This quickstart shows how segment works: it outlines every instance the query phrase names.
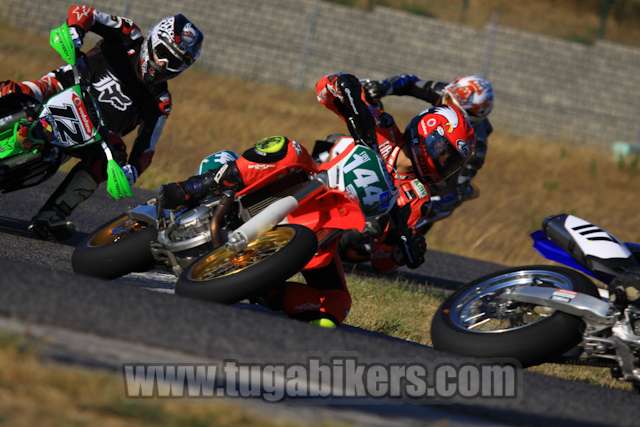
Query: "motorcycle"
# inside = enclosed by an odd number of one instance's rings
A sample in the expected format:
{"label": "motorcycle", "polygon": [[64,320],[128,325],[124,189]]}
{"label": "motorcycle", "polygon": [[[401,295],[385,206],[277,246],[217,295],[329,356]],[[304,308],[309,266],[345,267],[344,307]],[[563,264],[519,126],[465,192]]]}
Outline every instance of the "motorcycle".
{"label": "motorcycle", "polygon": [[27,95],[15,93],[0,98],[0,192],[6,193],[38,185],[55,174],[63,162],[79,150],[91,145],[100,144],[107,159],[107,191],[115,199],[132,196],[131,188],[124,172],[113,158],[110,147],[106,142],[106,129],[92,91],[91,83],[82,76],[85,66],[84,55],[77,53],[67,23],[50,31],[50,44],[66,63],[72,67],[75,85],[51,97],[43,103]]}
{"label": "motorcycle", "polygon": [[[457,290],[440,306],[433,318],[431,328],[432,342],[436,349],[469,356],[515,358],[525,367],[550,362],[568,362],[611,367],[612,376],[631,382],[636,390],[640,390],[640,308],[636,299],[640,282],[640,243],[624,243],[604,229],[572,215],[561,214],[546,218],[541,229],[531,234],[534,248],[547,259],[563,264],[570,268],[545,265],[535,265],[512,268],[490,274],[475,280]],[[599,280],[607,289],[598,288],[590,278]]]}
{"label": "motorcycle", "polygon": [[228,304],[258,296],[281,284],[299,271],[327,266],[336,255],[338,239],[345,230],[362,230],[365,224],[363,210],[373,213],[382,212],[395,202],[395,188],[385,179],[384,165],[370,148],[354,144],[330,162],[316,164],[300,144],[293,141],[298,156],[288,156],[276,164],[254,163],[242,157],[236,161],[245,167],[263,171],[259,178],[239,191],[215,192],[195,207],[185,207],[175,210],[161,209],[159,199],[154,199],[134,208],[99,228],[82,244],[75,249],[72,258],[73,269],[78,273],[110,279],[133,272],[161,268],[167,269],[178,277],[175,290],[176,294]]}
{"label": "motorcycle", "polygon": [[[424,242],[422,238],[434,224],[447,218],[464,202],[478,197],[479,192],[469,185],[466,194],[461,194],[455,183],[449,182],[441,185],[448,187],[438,195],[429,195],[426,186],[418,180],[396,176],[395,170],[387,170],[395,186],[407,195],[403,207],[396,206],[388,211],[388,215],[367,216],[368,221],[365,233],[349,233],[341,244],[341,255],[344,261],[356,264],[371,261],[377,247],[392,251],[397,264],[413,269],[417,268],[424,263]],[[354,138],[340,134],[331,134],[325,140],[316,140],[311,157],[319,163],[329,161],[342,153],[344,149],[354,143]],[[408,202],[415,197],[414,193],[420,197],[429,196],[421,208],[422,216],[416,220],[413,231],[409,226],[411,212]],[[402,138],[402,136],[392,131],[376,129],[379,141],[395,138]]]}

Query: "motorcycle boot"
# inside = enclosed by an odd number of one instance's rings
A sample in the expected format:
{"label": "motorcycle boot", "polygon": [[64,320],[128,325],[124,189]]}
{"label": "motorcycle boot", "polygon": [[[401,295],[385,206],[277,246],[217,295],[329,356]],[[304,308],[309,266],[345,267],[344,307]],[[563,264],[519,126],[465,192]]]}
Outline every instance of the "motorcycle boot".
{"label": "motorcycle boot", "polygon": [[69,239],[73,234],[75,230],[74,224],[67,219],[74,209],[82,202],[90,197],[95,191],[98,185],[89,172],[81,168],[74,168],[66,177],[55,192],[51,196],[40,210],[32,219],[29,230],[39,238],[47,240],[55,240],[60,241]]}

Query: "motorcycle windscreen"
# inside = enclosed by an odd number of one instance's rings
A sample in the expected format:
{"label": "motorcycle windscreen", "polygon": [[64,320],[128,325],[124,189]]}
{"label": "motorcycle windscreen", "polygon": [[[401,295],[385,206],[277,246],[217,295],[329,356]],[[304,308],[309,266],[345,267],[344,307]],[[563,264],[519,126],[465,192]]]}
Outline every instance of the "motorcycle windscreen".
{"label": "motorcycle windscreen", "polygon": [[50,142],[54,145],[66,148],[71,148],[84,146],[101,140],[98,130],[91,119],[79,85],[75,85],[56,95],[48,99],[39,117],[45,131],[50,134]]}

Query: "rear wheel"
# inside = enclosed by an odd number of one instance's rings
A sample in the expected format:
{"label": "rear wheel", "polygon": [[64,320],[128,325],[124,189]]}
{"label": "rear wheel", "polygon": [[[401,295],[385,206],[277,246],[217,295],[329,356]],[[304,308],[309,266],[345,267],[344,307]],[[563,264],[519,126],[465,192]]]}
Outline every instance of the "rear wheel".
{"label": "rear wheel", "polygon": [[107,279],[113,279],[137,271],[145,271],[151,269],[155,263],[151,252],[150,245],[157,235],[156,228],[132,219],[128,215],[124,214],[110,221],[96,230],[80,245],[74,251],[72,257],[72,268],[77,273]]}
{"label": "rear wheel", "polygon": [[183,296],[230,304],[261,294],[276,286],[280,285],[303,268],[314,255],[317,249],[317,242],[314,232],[300,225],[288,224],[278,226],[253,240],[243,252],[236,253],[224,245],[201,257],[184,270],[176,285],[176,293]]}
{"label": "rear wheel", "polygon": [[475,280],[457,291],[446,300],[433,317],[431,331],[433,344],[436,349],[469,356],[515,358],[525,367],[546,362],[561,355],[581,342],[584,323],[580,318],[545,307],[522,303],[504,301],[496,297],[513,287],[524,286],[544,286],[569,290],[598,297],[597,289],[590,280],[578,272],[565,268],[549,266],[527,266],[500,271]]}

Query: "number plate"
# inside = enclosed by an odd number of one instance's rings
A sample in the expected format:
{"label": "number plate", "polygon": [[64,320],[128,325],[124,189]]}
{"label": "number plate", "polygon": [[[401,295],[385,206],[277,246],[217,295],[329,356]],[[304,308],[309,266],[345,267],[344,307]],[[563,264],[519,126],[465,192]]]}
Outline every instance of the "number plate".
{"label": "number plate", "polygon": [[80,146],[97,141],[100,139],[96,128],[89,117],[86,107],[82,98],[79,86],[74,86],[50,98],[45,105],[40,117],[45,119],[51,124],[55,138],[51,142],[56,145],[68,148],[69,147]]}
{"label": "number plate", "polygon": [[394,206],[397,196],[397,191],[382,161],[373,149],[359,145],[353,145],[345,158],[333,167],[329,174],[336,181],[332,184],[342,190],[347,191],[358,198],[365,217],[375,217],[385,214]]}

